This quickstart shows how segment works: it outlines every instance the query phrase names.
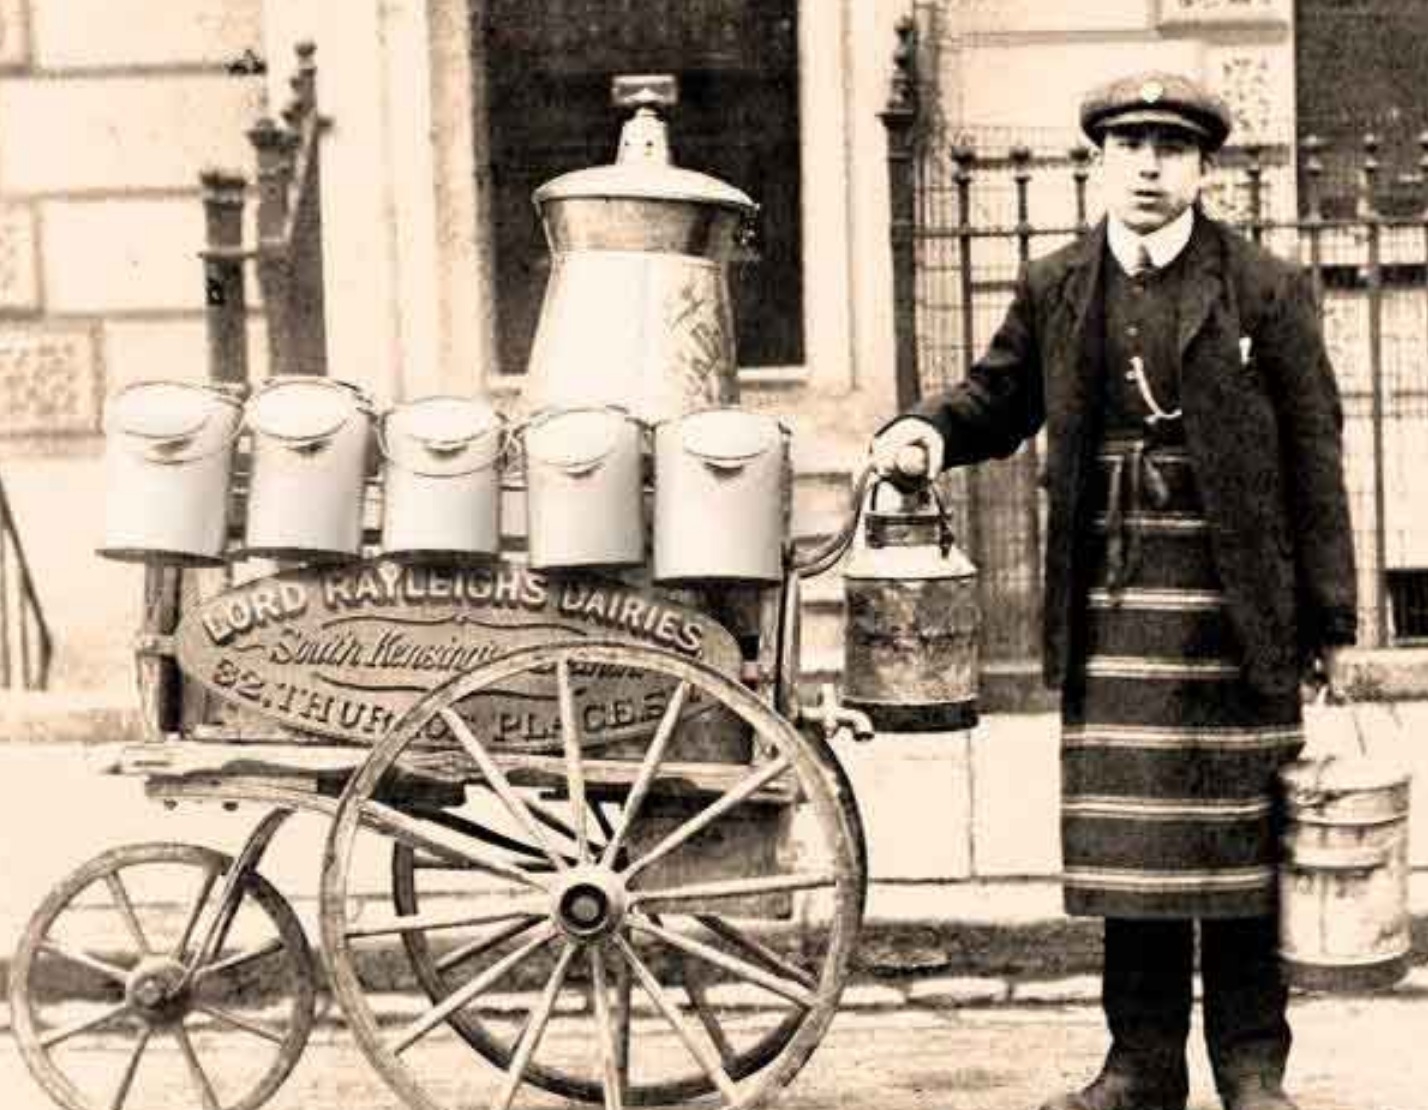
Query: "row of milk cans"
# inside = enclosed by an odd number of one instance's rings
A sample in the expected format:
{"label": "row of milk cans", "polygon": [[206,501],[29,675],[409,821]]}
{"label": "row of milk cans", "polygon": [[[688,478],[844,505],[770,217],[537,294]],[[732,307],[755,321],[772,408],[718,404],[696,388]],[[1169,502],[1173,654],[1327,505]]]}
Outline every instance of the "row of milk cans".
{"label": "row of milk cans", "polygon": [[[549,410],[514,428],[480,399],[446,396],[407,401],[378,414],[368,396],[350,383],[306,376],[270,378],[244,401],[234,388],[165,381],[138,382],[114,395],[105,408],[107,510],[101,554],[123,560],[194,565],[219,563],[230,553],[230,507],[237,499],[247,510],[231,554],[307,560],[352,558],[362,555],[366,490],[375,457],[381,460],[381,549],[385,554],[416,557],[489,557],[501,553],[502,478],[517,450],[524,456],[526,535],[529,563],[538,570],[643,565],[651,530],[655,579],[778,582],[784,570],[788,434],[774,417],[735,408],[707,408],[650,427],[617,407]],[[230,497],[240,441],[247,444],[246,498]],[[652,436],[654,464],[653,528],[646,526],[645,460]]]}

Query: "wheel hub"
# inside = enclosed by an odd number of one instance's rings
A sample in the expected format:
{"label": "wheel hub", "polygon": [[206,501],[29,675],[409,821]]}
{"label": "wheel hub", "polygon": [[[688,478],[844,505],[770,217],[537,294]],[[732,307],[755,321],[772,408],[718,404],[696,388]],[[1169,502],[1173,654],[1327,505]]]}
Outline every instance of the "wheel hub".
{"label": "wheel hub", "polygon": [[125,986],[126,1000],[143,1019],[155,1023],[170,1022],[182,1016],[188,1009],[189,992],[184,983],[185,969],[181,963],[169,957],[150,957],[140,962],[131,973]]}
{"label": "wheel hub", "polygon": [[568,937],[578,940],[594,940],[611,934],[619,927],[625,915],[626,897],[624,885],[618,876],[608,870],[588,867],[575,869],[562,875],[553,890],[553,920]]}

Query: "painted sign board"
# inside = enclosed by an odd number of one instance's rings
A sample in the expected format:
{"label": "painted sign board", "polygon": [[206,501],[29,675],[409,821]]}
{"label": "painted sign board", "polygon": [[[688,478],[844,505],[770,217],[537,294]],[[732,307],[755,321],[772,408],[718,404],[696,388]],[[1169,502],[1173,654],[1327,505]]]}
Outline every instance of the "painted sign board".
{"label": "painted sign board", "polygon": [[[175,633],[175,651],[182,671],[222,698],[295,729],[365,743],[375,742],[421,696],[459,674],[530,645],[580,638],[614,639],[659,647],[704,662],[726,674],[738,675],[741,653],[732,635],[708,615],[650,590],[595,576],[549,577],[511,562],[452,566],[376,559],[288,570],[238,586],[189,608]],[[586,746],[648,733],[664,712],[674,680],[644,669],[582,666],[576,660],[571,671],[577,720]],[[507,751],[559,750],[560,720],[553,670],[548,667],[518,675],[456,707],[482,736]],[[696,714],[709,707],[692,698],[686,712]],[[433,740],[444,729],[433,721]]]}

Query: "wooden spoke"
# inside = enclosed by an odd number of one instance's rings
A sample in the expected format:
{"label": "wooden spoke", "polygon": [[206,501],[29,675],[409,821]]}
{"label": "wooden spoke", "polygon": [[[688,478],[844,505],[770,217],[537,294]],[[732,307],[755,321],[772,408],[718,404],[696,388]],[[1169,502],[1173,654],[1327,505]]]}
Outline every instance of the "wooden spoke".
{"label": "wooden spoke", "polygon": [[600,860],[601,866],[614,867],[617,855],[627,839],[634,822],[656,776],[669,741],[673,735],[689,691],[688,680],[681,680],[671,696],[670,701],[657,726],[655,734],[639,768],[636,779],[626,800],[615,833],[610,837]]}
{"label": "wooden spoke", "polygon": [[[517,864],[524,869],[529,869],[535,863],[550,871],[551,867],[544,854],[538,847],[447,811],[419,811],[422,818],[478,840],[506,850],[523,857]],[[558,829],[573,839],[574,833],[553,817],[544,814],[531,799],[525,802],[537,818]],[[574,863],[574,857],[566,856],[567,862]]]}
{"label": "wooden spoke", "polygon": [[244,1031],[281,1046],[286,1039],[283,1033],[266,1025],[209,1003],[195,1002],[194,1009],[205,1014],[221,1024]]}
{"label": "wooden spoke", "polygon": [[122,984],[127,981],[128,974],[125,970],[100,959],[87,952],[47,939],[39,945],[38,950],[90,969],[112,982]]}
{"label": "wooden spoke", "polygon": [[190,910],[178,939],[172,951],[173,958],[183,961],[206,902],[219,876],[217,870],[207,870],[200,890]]}
{"label": "wooden spoke", "polygon": [[836,876],[827,872],[803,872],[797,873],[713,881],[657,890],[644,890],[631,892],[631,904],[646,910],[663,909],[677,912],[679,903],[694,900],[714,900],[781,893],[830,887],[836,884]]}
{"label": "wooden spoke", "polygon": [[235,954],[213,963],[201,966],[194,971],[193,982],[197,984],[215,976],[231,971],[282,951],[285,943],[281,937],[276,937],[256,948]]}
{"label": "wooden spoke", "polygon": [[619,1035],[610,1006],[605,962],[599,945],[592,945],[588,951],[591,976],[591,990],[596,1026],[605,1110],[622,1110],[625,1090],[628,1084],[628,1076],[623,1066],[619,1046]]}
{"label": "wooden spoke", "polygon": [[531,898],[510,902],[501,907],[482,911],[471,910],[442,913],[420,913],[408,915],[373,914],[371,920],[349,927],[345,933],[348,938],[375,937],[417,931],[441,930],[506,921],[518,918],[531,918],[544,915],[548,909],[547,900]]}
{"label": "wooden spoke", "polygon": [[507,974],[556,935],[556,928],[547,923],[538,933],[519,948],[508,954],[444,999],[425,1014],[407,1025],[390,1046],[394,1054],[400,1054],[445,1021],[449,1016],[464,1007]]}
{"label": "wooden spoke", "polygon": [[581,750],[581,736],[577,721],[568,657],[562,656],[557,660],[556,671],[560,726],[567,771],[567,783],[574,824],[576,855],[581,864],[591,859],[587,828],[586,799]]}
{"label": "wooden spoke", "polygon": [[152,1035],[152,1028],[146,1027],[140,1031],[139,1037],[130,1055],[116,1091],[110,1103],[110,1110],[122,1110],[130,1092],[142,1056]]}
{"label": "wooden spoke", "polygon": [[551,844],[543,831],[498,765],[466,723],[453,709],[445,708],[440,711],[441,717],[466,752],[476,763],[482,774],[513,818],[541,849],[558,870],[564,870],[567,866],[564,858]]}
{"label": "wooden spoke", "polygon": [[673,851],[789,769],[792,763],[786,755],[757,769],[704,809],[672,831],[652,849],[633,863],[624,873],[627,882],[644,869]]}
{"label": "wooden spoke", "polygon": [[776,974],[781,975],[814,991],[818,985],[814,975],[799,967],[756,939],[747,935],[724,920],[710,915],[696,915],[695,920],[705,928],[730,945],[739,949],[752,960]]}
{"label": "wooden spoke", "polygon": [[[576,840],[576,831],[569,822],[534,798],[523,799],[534,818],[549,828],[574,841]],[[592,854],[602,850],[604,845],[591,843],[590,850]],[[574,857],[567,857],[568,862],[575,863]]]}
{"label": "wooden spoke", "polygon": [[710,1005],[702,983],[696,973],[692,972],[687,961],[681,961],[682,982],[696,1015],[719,1055],[726,1071],[737,1063],[737,1052],[724,1031]]}
{"label": "wooden spoke", "polygon": [[722,1094],[732,1103],[740,1097],[737,1087],[718,1059],[700,1039],[695,1031],[679,1012],[677,1006],[651,971],[640,959],[624,936],[617,934],[614,940],[624,958],[648,995],[690,1053]]}
{"label": "wooden spoke", "polygon": [[186,1029],[181,1022],[173,1025],[172,1030],[195,1086],[198,1090],[205,1110],[223,1110],[211,1082],[200,1061]]}
{"label": "wooden spoke", "polygon": [[544,1033],[569,970],[572,961],[578,950],[574,944],[566,942],[535,1009],[530,1016],[515,1051],[502,1088],[494,1104],[495,1110],[509,1110],[515,1095],[524,1080],[526,1071]]}
{"label": "wooden spoke", "polygon": [[437,971],[445,971],[479,955],[527,931],[543,919],[533,916],[525,920],[516,922],[497,931],[489,936],[475,940],[450,951],[434,963]]}
{"label": "wooden spoke", "polygon": [[104,878],[112,898],[142,955],[151,955],[152,951],[127,890],[117,870],[105,874]]}
{"label": "wooden spoke", "polygon": [[432,822],[418,819],[405,812],[377,801],[367,800],[360,804],[360,819],[371,828],[413,846],[421,848],[484,872],[530,887],[544,889],[544,884],[525,870],[487,858],[476,848],[472,838]]}
{"label": "wooden spoke", "polygon": [[615,830],[599,801],[591,801],[589,809],[595,820],[606,843],[598,846],[592,846],[592,852],[596,853],[597,857],[602,856],[606,849],[609,841],[615,837]]}
{"label": "wooden spoke", "polygon": [[789,982],[751,963],[637,917],[630,917],[632,928],[640,930],[689,955],[695,956],[741,979],[759,986],[805,1008],[812,1007],[816,1001],[816,993],[796,982]]}
{"label": "wooden spoke", "polygon": [[39,1045],[47,1049],[55,1046],[85,1032],[102,1027],[120,1017],[128,1015],[131,1011],[131,1003],[125,1002],[113,1006],[98,1015],[79,1019],[69,1024],[49,1031],[38,1038]]}

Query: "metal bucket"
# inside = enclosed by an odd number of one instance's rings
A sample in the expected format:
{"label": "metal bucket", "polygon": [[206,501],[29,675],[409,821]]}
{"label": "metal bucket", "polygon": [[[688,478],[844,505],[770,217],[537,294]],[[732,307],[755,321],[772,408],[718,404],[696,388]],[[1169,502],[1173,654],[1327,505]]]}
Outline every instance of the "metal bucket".
{"label": "metal bucket", "polygon": [[786,534],[787,432],[774,417],[727,407],[694,413],[664,423],[655,428],[654,578],[663,582],[726,580],[750,582],[782,581]]}
{"label": "metal bucket", "polygon": [[502,418],[480,400],[455,397],[430,397],[395,407],[383,416],[378,436],[387,465],[383,475],[383,549],[392,554],[496,555],[499,550],[500,477],[498,463],[502,446]]}
{"label": "metal bucket", "polygon": [[552,411],[533,420],[524,431],[527,479],[528,542],[530,566],[540,569],[638,565],[644,561],[645,533],[643,490],[643,425],[625,411],[607,408]]}
{"label": "metal bucket", "polygon": [[148,381],[136,383],[115,394],[106,405],[104,418],[106,490],[104,530],[99,554],[117,560],[209,565],[222,561],[228,530],[229,485],[233,450],[241,413],[241,401],[222,387],[176,382]]}
{"label": "metal bucket", "polygon": [[343,557],[361,553],[365,482],[370,458],[372,407],[364,392],[349,383],[307,376],[284,376],[270,380],[255,393],[246,407],[246,424],[252,435],[252,461],[247,513],[245,553],[283,558]]}
{"label": "metal bucket", "polygon": [[1280,953],[1290,982],[1312,990],[1361,990],[1391,986],[1405,974],[1411,946],[1408,837],[1409,773],[1397,762],[1362,755],[1295,761],[1280,772],[1286,806],[1285,854],[1280,873]]}

